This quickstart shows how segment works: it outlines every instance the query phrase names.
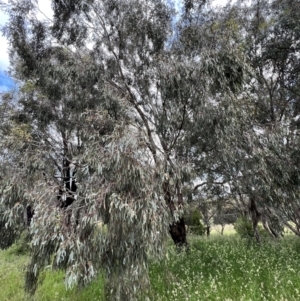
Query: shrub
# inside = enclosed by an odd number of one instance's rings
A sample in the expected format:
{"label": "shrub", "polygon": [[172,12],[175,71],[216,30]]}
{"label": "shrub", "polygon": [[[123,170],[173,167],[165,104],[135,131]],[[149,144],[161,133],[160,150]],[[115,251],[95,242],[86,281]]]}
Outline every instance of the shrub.
{"label": "shrub", "polygon": [[[243,239],[251,240],[254,238],[254,234],[253,225],[251,221],[246,217],[239,217],[234,225],[234,228],[239,236]],[[260,225],[257,226],[257,227],[260,237],[265,239],[266,238],[268,237],[268,234],[266,230]]]}
{"label": "shrub", "polygon": [[237,219],[234,225],[234,228],[237,233],[241,238],[246,239],[253,238],[254,236],[253,226],[250,220],[245,217],[241,217]]}
{"label": "shrub", "polygon": [[0,219],[0,249],[6,249],[10,247],[19,237],[20,234],[18,230],[11,227],[6,227],[6,222]]}
{"label": "shrub", "polygon": [[13,253],[16,255],[24,255],[29,253],[30,249],[30,240],[31,238],[29,233],[28,230],[24,230],[11,248],[10,247],[11,253]]}
{"label": "shrub", "polygon": [[20,236],[20,229],[18,228],[7,225],[5,218],[4,220],[3,211],[4,213],[3,207],[0,207],[0,249],[5,249],[9,248],[12,244],[16,242],[16,241]]}
{"label": "shrub", "polygon": [[185,216],[186,224],[188,227],[189,232],[196,235],[204,235],[205,231],[205,228],[201,222],[202,215],[201,214],[198,210],[194,209],[187,212],[186,212]]}

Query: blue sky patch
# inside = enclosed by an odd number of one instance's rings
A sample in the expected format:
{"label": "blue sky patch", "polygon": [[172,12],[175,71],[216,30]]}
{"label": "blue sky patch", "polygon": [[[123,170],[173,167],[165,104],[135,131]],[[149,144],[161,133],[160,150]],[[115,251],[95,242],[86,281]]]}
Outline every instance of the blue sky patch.
{"label": "blue sky patch", "polygon": [[15,85],[12,79],[8,76],[1,70],[0,71],[0,93],[3,92],[5,92],[15,88]]}

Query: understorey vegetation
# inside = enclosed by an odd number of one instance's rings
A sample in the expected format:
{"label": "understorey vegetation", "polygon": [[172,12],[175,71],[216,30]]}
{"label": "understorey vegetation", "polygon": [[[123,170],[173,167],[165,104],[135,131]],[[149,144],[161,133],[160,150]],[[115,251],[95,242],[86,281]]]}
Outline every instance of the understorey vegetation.
{"label": "understorey vegetation", "polygon": [[[269,238],[265,240],[261,246],[232,234],[225,227],[224,235],[212,233],[211,237],[188,236],[190,246],[188,254],[180,252],[169,242],[165,256],[162,260],[150,259],[149,272],[151,289],[144,292],[140,300],[178,301],[219,300],[246,301],[251,300],[255,301],[270,300],[276,301],[281,300],[297,301],[299,297],[300,286],[299,282],[300,274],[297,267],[300,263],[300,245],[297,237],[288,233],[281,241],[275,241]],[[24,281],[23,272],[29,259],[28,253],[20,252],[20,245],[16,244],[6,250],[0,251],[0,278],[2,282],[7,283],[2,289],[0,295],[3,300],[18,301],[49,301],[53,300],[76,301],[94,300],[105,301],[105,275],[99,275],[86,288],[66,290],[63,282],[64,272],[52,270],[49,266],[40,276],[39,285],[34,297],[26,295],[23,289]]]}
{"label": "understorey vegetation", "polygon": [[[300,158],[299,154],[300,98],[300,49],[300,0],[238,1],[219,9],[209,0],[168,1],[164,0],[49,0],[51,11],[42,13],[37,0],[0,1],[0,9],[8,15],[8,21],[2,30],[9,43],[10,66],[9,74],[18,88],[0,96],[0,248],[7,249],[20,238],[24,248],[30,249],[30,259],[24,270],[26,293],[34,299],[49,268],[59,275],[68,289],[94,287],[96,281],[102,285],[98,297],[107,300],[138,300],[155,292],[155,281],[151,277],[157,262],[163,263],[168,253],[179,274],[155,276],[163,277],[169,292],[175,293],[177,279],[192,278],[186,265],[202,245],[188,240],[187,233],[209,237],[215,224],[219,225],[223,235],[226,224],[234,224],[237,232],[251,247],[247,249],[240,247],[254,260],[271,255],[290,241],[292,249],[300,235]],[[280,300],[284,295],[280,290],[264,289],[266,284],[257,284],[254,271],[241,277],[253,288],[260,285],[261,295],[228,295],[227,300]],[[212,300],[220,279],[204,272],[199,262],[197,277],[191,283],[179,282],[185,286],[200,284],[199,299]],[[211,273],[227,272],[227,279],[238,281],[239,273],[226,267],[226,257],[220,257],[217,265],[210,266]],[[195,295],[176,289],[181,298],[198,300]],[[177,253],[171,253],[167,238],[172,240]],[[284,238],[286,229],[296,235],[290,240]],[[200,287],[206,280],[211,284],[211,291]],[[161,292],[158,298],[176,299]],[[215,248],[215,243],[207,241],[206,248]],[[289,291],[291,301],[295,291]]]}

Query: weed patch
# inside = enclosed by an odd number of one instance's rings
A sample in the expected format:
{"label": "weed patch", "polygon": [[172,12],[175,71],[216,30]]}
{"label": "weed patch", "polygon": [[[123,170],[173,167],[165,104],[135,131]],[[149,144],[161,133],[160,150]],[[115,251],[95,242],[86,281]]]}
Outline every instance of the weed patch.
{"label": "weed patch", "polygon": [[[287,301],[298,301],[300,294],[300,272],[298,268],[300,264],[300,240],[296,237],[290,235],[279,241],[265,241],[262,245],[250,244],[240,239],[236,235],[220,236],[215,235],[209,238],[203,237],[190,237],[190,251],[179,252],[174,246],[170,245],[164,260],[150,263],[150,279],[152,287],[148,295],[150,300],[177,301],[200,301],[204,300],[241,301]],[[79,290],[75,289],[65,290],[63,272],[47,270],[41,275],[40,284],[34,298],[30,298],[24,294],[24,273],[28,259],[28,255],[20,254],[18,245],[14,245],[5,251],[0,251],[0,300],[9,301],[87,301],[104,301],[103,277],[100,277],[87,288]]]}
{"label": "weed patch", "polygon": [[300,282],[300,273],[296,267],[300,265],[300,258],[298,238],[294,237],[287,237],[279,242],[269,241],[260,246],[247,243],[235,236],[219,237],[193,239],[189,254],[180,254],[170,247],[167,259],[163,262],[153,264],[150,271],[152,287],[152,300],[187,300],[191,301],[210,300],[277,300],[299,300]]}

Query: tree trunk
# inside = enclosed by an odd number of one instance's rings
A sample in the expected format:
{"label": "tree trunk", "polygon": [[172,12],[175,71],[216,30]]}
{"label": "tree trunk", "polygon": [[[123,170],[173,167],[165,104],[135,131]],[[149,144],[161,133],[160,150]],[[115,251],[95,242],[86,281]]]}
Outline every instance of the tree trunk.
{"label": "tree trunk", "polygon": [[224,226],[222,223],[221,228],[221,235],[225,234],[224,233],[225,224]]}
{"label": "tree trunk", "polygon": [[206,227],[206,236],[209,237],[210,235],[210,230],[211,228],[208,224]]}
{"label": "tree trunk", "polygon": [[175,245],[180,247],[188,245],[186,237],[186,233],[185,222],[183,217],[182,216],[179,220],[170,225],[169,231]]}
{"label": "tree trunk", "polygon": [[[169,227],[169,231],[175,245],[179,247],[188,246],[186,235],[186,231],[185,222],[183,217],[180,217],[178,220],[173,222]],[[165,200],[169,208],[172,215],[173,216],[176,209],[172,196],[170,189],[169,181],[169,177],[167,174],[163,185],[164,195]],[[176,189],[178,201],[179,206],[183,206],[183,199],[179,185],[178,180],[176,184]]]}
{"label": "tree trunk", "polygon": [[264,228],[272,238],[277,238],[279,237],[276,231],[271,228],[266,220],[262,220],[262,223]]}
{"label": "tree trunk", "polygon": [[31,221],[34,215],[34,211],[31,205],[27,205],[25,212],[25,222],[26,226],[28,226],[29,227],[31,223]]}
{"label": "tree trunk", "polygon": [[258,229],[258,223],[261,215],[257,208],[256,204],[253,198],[251,198],[249,208],[251,216],[253,226],[254,236],[258,244],[259,243],[261,242],[260,235]]}

